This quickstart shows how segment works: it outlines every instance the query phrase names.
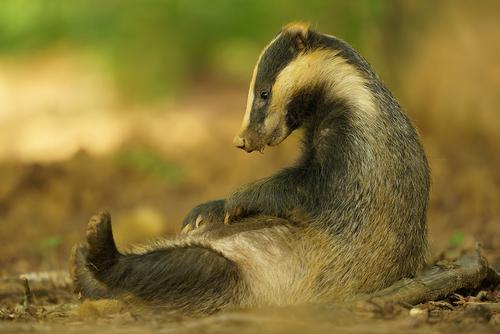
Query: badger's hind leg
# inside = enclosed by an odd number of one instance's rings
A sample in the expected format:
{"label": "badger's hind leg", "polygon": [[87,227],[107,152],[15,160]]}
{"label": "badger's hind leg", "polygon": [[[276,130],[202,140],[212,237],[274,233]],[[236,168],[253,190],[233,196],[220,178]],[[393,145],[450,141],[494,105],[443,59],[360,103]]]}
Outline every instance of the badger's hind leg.
{"label": "badger's hind leg", "polygon": [[86,244],[80,244],[75,246],[72,251],[70,272],[73,280],[75,292],[79,293],[83,297],[92,299],[107,298],[112,297],[112,293],[108,287],[98,278],[109,268],[117,262],[120,256],[115,244],[112,234],[110,215],[105,211],[92,217],[87,225],[86,240]]}
{"label": "badger's hind leg", "polygon": [[209,313],[240,303],[238,299],[244,295],[243,286],[238,266],[218,252],[206,246],[193,244],[189,244],[160,248],[139,254],[121,254],[117,251],[112,234],[111,221],[108,214],[104,213],[92,218],[88,224],[86,245],[81,245],[74,248],[72,259],[72,275],[76,291],[86,298],[94,299],[127,296],[136,297],[151,304],[161,306],[171,310],[186,311],[190,313]]}

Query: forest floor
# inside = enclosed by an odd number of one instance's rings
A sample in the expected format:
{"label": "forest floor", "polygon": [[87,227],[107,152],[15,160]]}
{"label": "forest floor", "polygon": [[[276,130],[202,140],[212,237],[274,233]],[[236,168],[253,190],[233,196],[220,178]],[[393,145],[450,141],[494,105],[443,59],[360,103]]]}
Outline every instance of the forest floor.
{"label": "forest floor", "polygon": [[444,299],[422,303],[414,306],[401,303],[386,302],[382,304],[368,302],[358,303],[354,309],[347,309],[333,305],[319,305],[258,309],[248,309],[228,311],[201,318],[187,318],[178,315],[143,309],[112,300],[87,301],[81,302],[67,289],[54,288],[28,297],[24,294],[5,296],[0,300],[0,333],[42,332],[59,333],[246,333],[322,333],[326,332],[351,333],[497,333],[500,326],[500,288],[489,283],[484,283],[476,289],[463,289],[451,294]]}

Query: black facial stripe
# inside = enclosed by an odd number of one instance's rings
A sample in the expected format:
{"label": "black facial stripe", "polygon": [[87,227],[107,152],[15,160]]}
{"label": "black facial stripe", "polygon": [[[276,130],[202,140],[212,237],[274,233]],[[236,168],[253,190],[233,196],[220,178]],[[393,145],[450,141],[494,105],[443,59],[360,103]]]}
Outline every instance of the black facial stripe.
{"label": "black facial stripe", "polygon": [[[269,89],[272,84],[281,70],[294,59],[298,52],[294,48],[294,40],[292,35],[287,33],[282,33],[280,37],[271,44],[261,57],[261,60],[258,65],[257,74],[255,84],[255,88],[259,89],[264,88]],[[260,92],[256,91],[256,95]]]}
{"label": "black facial stripe", "polygon": [[292,131],[302,126],[309,118],[312,114],[317,112],[318,107],[323,101],[322,97],[324,92],[323,86],[319,86],[307,87],[295,94],[287,105],[286,123],[288,128]]}
{"label": "black facial stripe", "polygon": [[[272,99],[271,89],[273,84],[281,70],[287,66],[298,54],[298,50],[295,49],[295,36],[287,32],[282,32],[280,36],[271,44],[263,54],[257,68],[257,73],[254,85],[254,96],[251,114],[250,115],[250,126],[256,128],[265,120],[267,113],[268,101]],[[265,91],[270,94],[266,100],[260,99],[261,91]]]}
{"label": "black facial stripe", "polygon": [[253,106],[250,115],[250,126],[256,126],[263,123],[266,117],[266,112],[267,108],[256,108],[255,106],[258,102],[254,100]]}

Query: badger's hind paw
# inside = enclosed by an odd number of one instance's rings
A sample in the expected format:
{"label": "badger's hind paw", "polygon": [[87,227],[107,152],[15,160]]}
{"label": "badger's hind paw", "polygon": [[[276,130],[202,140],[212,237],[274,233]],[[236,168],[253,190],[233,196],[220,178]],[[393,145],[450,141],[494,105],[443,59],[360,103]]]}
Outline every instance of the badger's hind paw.
{"label": "badger's hind paw", "polygon": [[102,280],[106,272],[117,262],[120,255],[117,249],[112,235],[111,218],[108,212],[102,212],[92,217],[88,223],[86,234],[86,243],[76,245],[72,251],[70,271],[74,284],[75,293],[76,292],[87,298],[108,298],[110,294],[109,290]]}
{"label": "badger's hind paw", "polygon": [[111,292],[106,285],[101,282],[95,277],[92,266],[87,261],[88,250],[85,244],[76,244],[71,251],[70,266],[70,273],[73,284],[73,291],[78,294],[80,298],[87,298],[94,299],[109,298],[112,296]]}
{"label": "badger's hind paw", "polygon": [[98,214],[93,216],[88,222],[86,234],[87,246],[90,254],[96,254],[108,251],[114,252],[116,249],[112,235],[111,220],[110,214],[106,212],[102,212]]}

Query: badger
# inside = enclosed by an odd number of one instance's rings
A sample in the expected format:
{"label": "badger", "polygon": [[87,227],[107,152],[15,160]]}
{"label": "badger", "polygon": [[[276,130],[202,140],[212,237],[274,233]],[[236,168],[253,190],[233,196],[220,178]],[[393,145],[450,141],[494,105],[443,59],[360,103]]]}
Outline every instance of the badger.
{"label": "badger", "polygon": [[245,113],[239,134],[234,139],[235,146],[248,152],[263,151],[265,147],[278,145],[297,129],[304,129],[302,152],[296,163],[267,178],[242,186],[227,198],[197,205],[184,219],[182,233],[173,238],[163,238],[142,246],[135,246],[125,252],[119,252],[113,239],[110,215],[105,212],[92,217],[87,228],[86,242],[75,246],[72,253],[71,272],[76,292],[84,298],[131,298],[144,304],[186,314],[208,314],[234,307],[257,307],[345,301],[358,295],[386,287],[398,280],[415,275],[425,263],[427,248],[426,214],[430,187],[430,171],[418,134],[398,102],[362,56],[341,39],[315,31],[308,24],[292,23],[283,28],[260,54],[252,76]]}

